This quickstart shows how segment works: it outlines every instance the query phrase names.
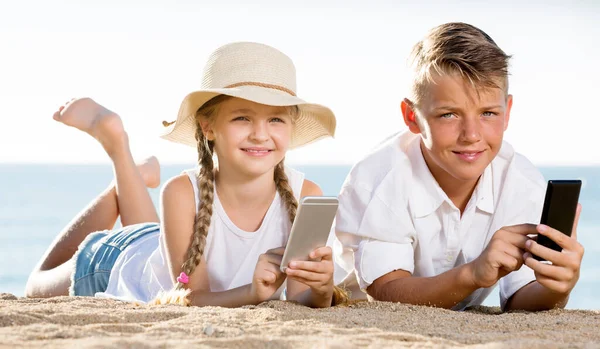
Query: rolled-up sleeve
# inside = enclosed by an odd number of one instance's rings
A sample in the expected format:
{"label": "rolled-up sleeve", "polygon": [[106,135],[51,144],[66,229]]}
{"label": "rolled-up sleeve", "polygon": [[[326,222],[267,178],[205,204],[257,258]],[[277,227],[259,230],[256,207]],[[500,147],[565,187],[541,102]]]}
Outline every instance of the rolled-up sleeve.
{"label": "rolled-up sleeve", "polygon": [[405,203],[389,201],[374,192],[356,185],[346,185],[339,196],[340,204],[336,219],[336,234],[343,247],[343,253],[349,253],[353,254],[355,270],[360,287],[363,291],[378,278],[392,271],[401,269],[412,273],[414,269],[414,251],[413,244],[416,238],[416,234]]}
{"label": "rolled-up sleeve", "polygon": [[536,280],[535,275],[532,269],[525,265],[523,265],[520,269],[509,274],[500,279],[499,283],[499,287],[500,303],[502,309],[505,309],[506,304],[509,298],[515,293],[523,287],[528,284]]}

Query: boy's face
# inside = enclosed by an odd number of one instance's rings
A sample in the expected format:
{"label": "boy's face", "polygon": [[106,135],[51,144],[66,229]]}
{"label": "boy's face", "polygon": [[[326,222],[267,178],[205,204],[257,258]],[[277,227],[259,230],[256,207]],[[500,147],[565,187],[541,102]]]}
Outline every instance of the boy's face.
{"label": "boy's face", "polygon": [[439,183],[476,182],[487,166],[497,154],[502,144],[503,134],[507,128],[512,104],[512,95],[507,95],[503,89],[479,89],[479,93],[459,75],[444,75],[435,77],[435,83],[430,83],[426,88],[420,105],[416,107],[408,100],[402,101],[402,109],[406,124],[412,132],[422,134],[422,152],[430,170]]}

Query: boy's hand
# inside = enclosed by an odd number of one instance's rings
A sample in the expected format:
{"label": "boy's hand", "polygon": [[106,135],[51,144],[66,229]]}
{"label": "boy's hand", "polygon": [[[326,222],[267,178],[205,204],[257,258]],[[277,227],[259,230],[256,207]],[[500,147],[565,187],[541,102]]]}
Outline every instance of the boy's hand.
{"label": "boy's hand", "polygon": [[474,285],[478,288],[485,288],[494,285],[499,279],[508,274],[521,268],[524,262],[523,255],[525,251],[525,245],[528,240],[532,240],[526,235],[536,234],[535,225],[529,224],[523,224],[512,226],[504,227],[495,233],[485,249],[478,258],[471,262],[472,275]]}
{"label": "boy's hand", "polygon": [[256,265],[252,281],[251,294],[254,299],[258,303],[268,300],[279,288],[285,280],[286,276],[280,269],[280,265],[285,248],[281,247],[280,248],[272,249],[260,255]]}
{"label": "boy's hand", "polygon": [[332,258],[332,248],[327,246],[318,248],[310,253],[309,257],[312,261],[292,261],[285,270],[287,275],[290,279],[295,280],[310,287],[312,291],[315,295],[326,297],[331,297],[333,293],[333,272],[334,270]]}
{"label": "boy's hand", "polygon": [[[577,227],[581,211],[581,204],[578,205],[571,236],[570,237],[552,228],[542,225],[537,225],[537,232],[551,239],[563,248],[562,252],[555,251],[539,244],[533,240],[526,242],[526,249],[527,251],[524,255],[525,264],[534,270],[537,282],[552,291],[559,294],[568,295],[574,287],[579,278],[581,262],[584,254],[584,248],[577,240]],[[543,258],[552,263],[551,265],[538,261],[532,257],[532,254]]]}

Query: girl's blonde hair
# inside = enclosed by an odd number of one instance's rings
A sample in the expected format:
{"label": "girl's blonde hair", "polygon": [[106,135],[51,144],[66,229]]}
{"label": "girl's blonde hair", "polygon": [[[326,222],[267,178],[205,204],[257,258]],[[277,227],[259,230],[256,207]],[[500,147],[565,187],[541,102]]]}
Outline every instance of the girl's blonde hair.
{"label": "girl's blonde hair", "polygon": [[[214,141],[209,141],[204,135],[199,122],[203,119],[211,123],[218,111],[219,105],[231,97],[226,95],[219,95],[204,103],[196,113],[196,135],[198,155],[198,162],[200,169],[197,176],[197,182],[199,190],[199,198],[200,206],[195,218],[194,230],[184,263],[180,269],[184,274],[191,275],[201,260],[204,250],[213,212],[214,188],[214,166],[213,161]],[[295,219],[298,204],[284,169],[284,159],[275,166],[274,179],[277,190],[285,205],[291,222]],[[154,300],[152,304],[170,304],[191,305],[187,296],[190,291],[185,289],[185,284],[177,282],[174,289],[170,292],[161,294]],[[332,304],[335,305],[347,302],[348,296],[346,292],[334,285],[334,292]],[[293,106],[288,107],[293,123],[298,116],[298,108]]]}

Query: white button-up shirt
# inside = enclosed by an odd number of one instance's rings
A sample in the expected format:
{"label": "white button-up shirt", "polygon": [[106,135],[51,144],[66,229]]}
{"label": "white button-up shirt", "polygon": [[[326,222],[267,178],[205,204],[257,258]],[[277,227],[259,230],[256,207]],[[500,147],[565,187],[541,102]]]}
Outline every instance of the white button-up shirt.
{"label": "white button-up shirt", "polygon": [[[477,258],[485,248],[496,231],[505,226],[524,223],[539,223],[545,192],[546,184],[541,174],[527,159],[516,153],[508,143],[504,142],[499,153],[482,175],[462,216],[459,210],[440,187],[427,167],[420,149],[420,136],[406,132],[393,137],[353,167],[344,184],[339,196],[340,204],[335,225],[336,234],[342,247],[334,250],[334,257],[336,261],[336,280],[345,279],[344,272],[355,272],[360,287],[363,291],[376,279],[395,270],[406,270],[415,276],[430,277],[438,275]],[[524,265],[520,270],[511,273],[500,280],[500,296],[502,305],[519,289],[535,279],[533,271]],[[455,309],[481,304],[493,288],[479,289],[457,305]]]}

